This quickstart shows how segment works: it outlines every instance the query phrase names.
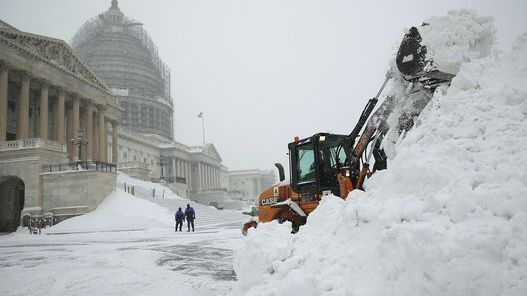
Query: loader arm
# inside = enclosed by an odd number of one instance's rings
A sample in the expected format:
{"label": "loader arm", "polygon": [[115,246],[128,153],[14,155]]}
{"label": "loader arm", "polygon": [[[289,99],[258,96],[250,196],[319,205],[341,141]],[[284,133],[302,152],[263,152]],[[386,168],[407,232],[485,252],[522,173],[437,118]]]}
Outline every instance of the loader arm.
{"label": "loader arm", "polygon": [[[426,65],[433,65],[433,61],[427,60],[427,49],[422,43],[422,39],[417,28],[412,27],[404,37],[399,48],[396,59],[396,66],[402,78],[398,79],[407,85],[406,94],[397,96],[389,95],[370,117],[373,108],[369,108],[371,100],[368,104],[359,121],[350,135],[349,141],[346,145],[347,165],[349,169],[349,177],[355,189],[362,189],[363,182],[369,170],[370,157],[366,156],[360,168],[361,157],[369,145],[373,140],[369,156],[373,155],[375,162],[373,171],[387,169],[387,158],[382,145],[386,134],[390,131],[393,139],[398,139],[400,135],[413,127],[414,119],[418,117],[432,98],[436,88],[442,85],[449,85],[455,75],[450,73],[442,72],[432,66],[428,71]],[[375,104],[387,82],[393,75],[388,72],[384,83],[375,99]],[[389,126],[387,122],[390,116],[396,116],[396,126]],[[358,141],[354,142],[363,127],[366,115],[369,119]]]}

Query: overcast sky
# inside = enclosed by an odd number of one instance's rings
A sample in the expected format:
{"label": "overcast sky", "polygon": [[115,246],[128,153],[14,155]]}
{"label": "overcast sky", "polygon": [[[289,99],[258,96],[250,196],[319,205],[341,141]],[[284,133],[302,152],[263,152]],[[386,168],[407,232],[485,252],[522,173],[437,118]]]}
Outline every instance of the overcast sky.
{"label": "overcast sky", "polygon": [[[144,26],[158,46],[161,57],[172,70],[172,94],[175,106],[175,139],[187,145],[201,145],[201,120],[196,116],[202,109],[205,114],[206,140],[215,144],[226,165],[231,169],[272,168],[275,161],[287,164],[287,145],[295,135],[306,137],[321,131],[346,134],[351,131],[366,101],[376,93],[383,80],[388,62],[396,50],[403,35],[403,29],[415,25],[434,15],[443,15],[452,9],[469,8],[494,17],[500,46],[507,49],[522,32],[527,31],[527,0],[475,1],[408,1],[252,0],[120,0],[119,7],[125,15],[143,22]],[[111,0],[0,0],[0,18],[21,30],[54,37],[69,41],[82,24],[110,7]]]}

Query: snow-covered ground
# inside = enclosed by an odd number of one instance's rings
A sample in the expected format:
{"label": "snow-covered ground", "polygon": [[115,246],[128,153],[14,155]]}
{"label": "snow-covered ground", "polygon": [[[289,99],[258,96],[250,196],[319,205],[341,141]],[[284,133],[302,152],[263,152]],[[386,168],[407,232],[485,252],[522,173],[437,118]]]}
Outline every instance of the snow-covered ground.
{"label": "snow-covered ground", "polygon": [[[248,218],[238,212],[217,210],[211,207],[193,203],[175,195],[160,185],[133,179],[121,174],[118,181],[144,188],[156,187],[166,192],[165,198],[137,198],[117,188],[94,212],[67,220],[43,231],[43,235],[30,235],[27,229],[21,229],[15,233],[0,236],[0,295],[222,295],[230,290],[235,280],[232,264],[232,251],[241,239],[240,227]],[[188,202],[196,209],[196,232],[186,232],[186,223],[182,232],[174,232],[174,214],[176,207],[185,207]]]}
{"label": "snow-covered ground", "polygon": [[[440,27],[426,31],[428,42],[435,43],[439,51],[433,53],[440,64],[460,65],[460,71],[446,92],[438,91],[415,127],[397,148],[397,156],[389,163],[388,170],[380,172],[366,182],[366,192],[353,191],[345,202],[338,197],[326,197],[297,234],[291,237],[289,224],[269,223],[250,230],[235,256],[234,266],[238,279],[234,294],[257,295],[527,295],[527,149],[527,32],[520,36],[512,49],[501,52],[492,49],[493,31],[491,18],[481,18],[470,12],[453,12],[442,18],[432,18],[429,23]],[[449,47],[461,54],[444,55]]]}

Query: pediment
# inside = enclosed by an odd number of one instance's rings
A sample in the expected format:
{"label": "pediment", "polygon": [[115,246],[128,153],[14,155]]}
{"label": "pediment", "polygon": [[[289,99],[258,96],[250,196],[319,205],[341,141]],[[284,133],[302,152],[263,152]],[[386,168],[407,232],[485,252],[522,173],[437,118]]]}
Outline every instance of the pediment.
{"label": "pediment", "polygon": [[73,49],[63,40],[28,33],[5,27],[0,27],[0,38],[4,39],[16,45],[29,53],[39,57],[52,64],[69,72],[74,75],[95,85],[109,92],[111,92],[103,80],[100,78],[90,69],[86,65],[77,55]]}
{"label": "pediment", "polygon": [[214,146],[213,144],[208,144],[204,147],[203,152],[204,154],[210,157],[219,160],[220,162],[223,160]]}

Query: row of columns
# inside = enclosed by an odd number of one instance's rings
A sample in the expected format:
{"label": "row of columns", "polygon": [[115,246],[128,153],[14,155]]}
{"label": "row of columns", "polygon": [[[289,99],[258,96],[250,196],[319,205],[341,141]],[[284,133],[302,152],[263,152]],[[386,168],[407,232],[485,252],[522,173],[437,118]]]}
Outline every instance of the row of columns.
{"label": "row of columns", "polygon": [[[85,149],[83,160],[98,160],[104,162],[108,162],[107,139],[107,121],[111,121],[112,127],[112,162],[117,163],[117,158],[118,154],[117,147],[117,131],[118,125],[117,121],[109,120],[105,115],[105,110],[103,106],[97,106],[89,99],[81,99],[78,95],[73,95],[71,113],[68,117],[71,128],[70,139],[77,139],[81,123],[80,112],[81,101],[85,106],[84,121],[85,125],[83,126],[88,143]],[[30,93],[30,76],[24,72],[20,72],[21,81],[17,107],[16,132],[16,139],[25,139],[29,138],[29,115]],[[65,91],[61,88],[57,86],[57,98],[52,107],[53,117],[53,130],[54,140],[61,143],[67,143],[65,123],[66,113],[65,107],[66,97]],[[10,68],[0,63],[0,142],[5,142],[7,133],[8,91],[8,80]],[[49,116],[48,112],[49,100],[49,83],[41,80],[40,98],[39,102],[41,107],[38,122],[39,126],[37,130],[39,138],[48,139],[52,138],[48,135],[49,126]],[[69,145],[69,155],[71,159],[78,159],[79,151],[78,145]]]}
{"label": "row of columns", "polygon": [[190,183],[191,179],[191,175],[190,177],[191,171],[189,162],[174,157],[171,162],[172,170],[172,175],[174,178],[177,177],[184,177],[186,180],[188,188],[192,185]]}
{"label": "row of columns", "polygon": [[219,168],[215,167],[215,166],[204,163],[199,163],[198,168],[198,173],[201,184],[201,190],[215,190],[220,188],[220,172]]}

